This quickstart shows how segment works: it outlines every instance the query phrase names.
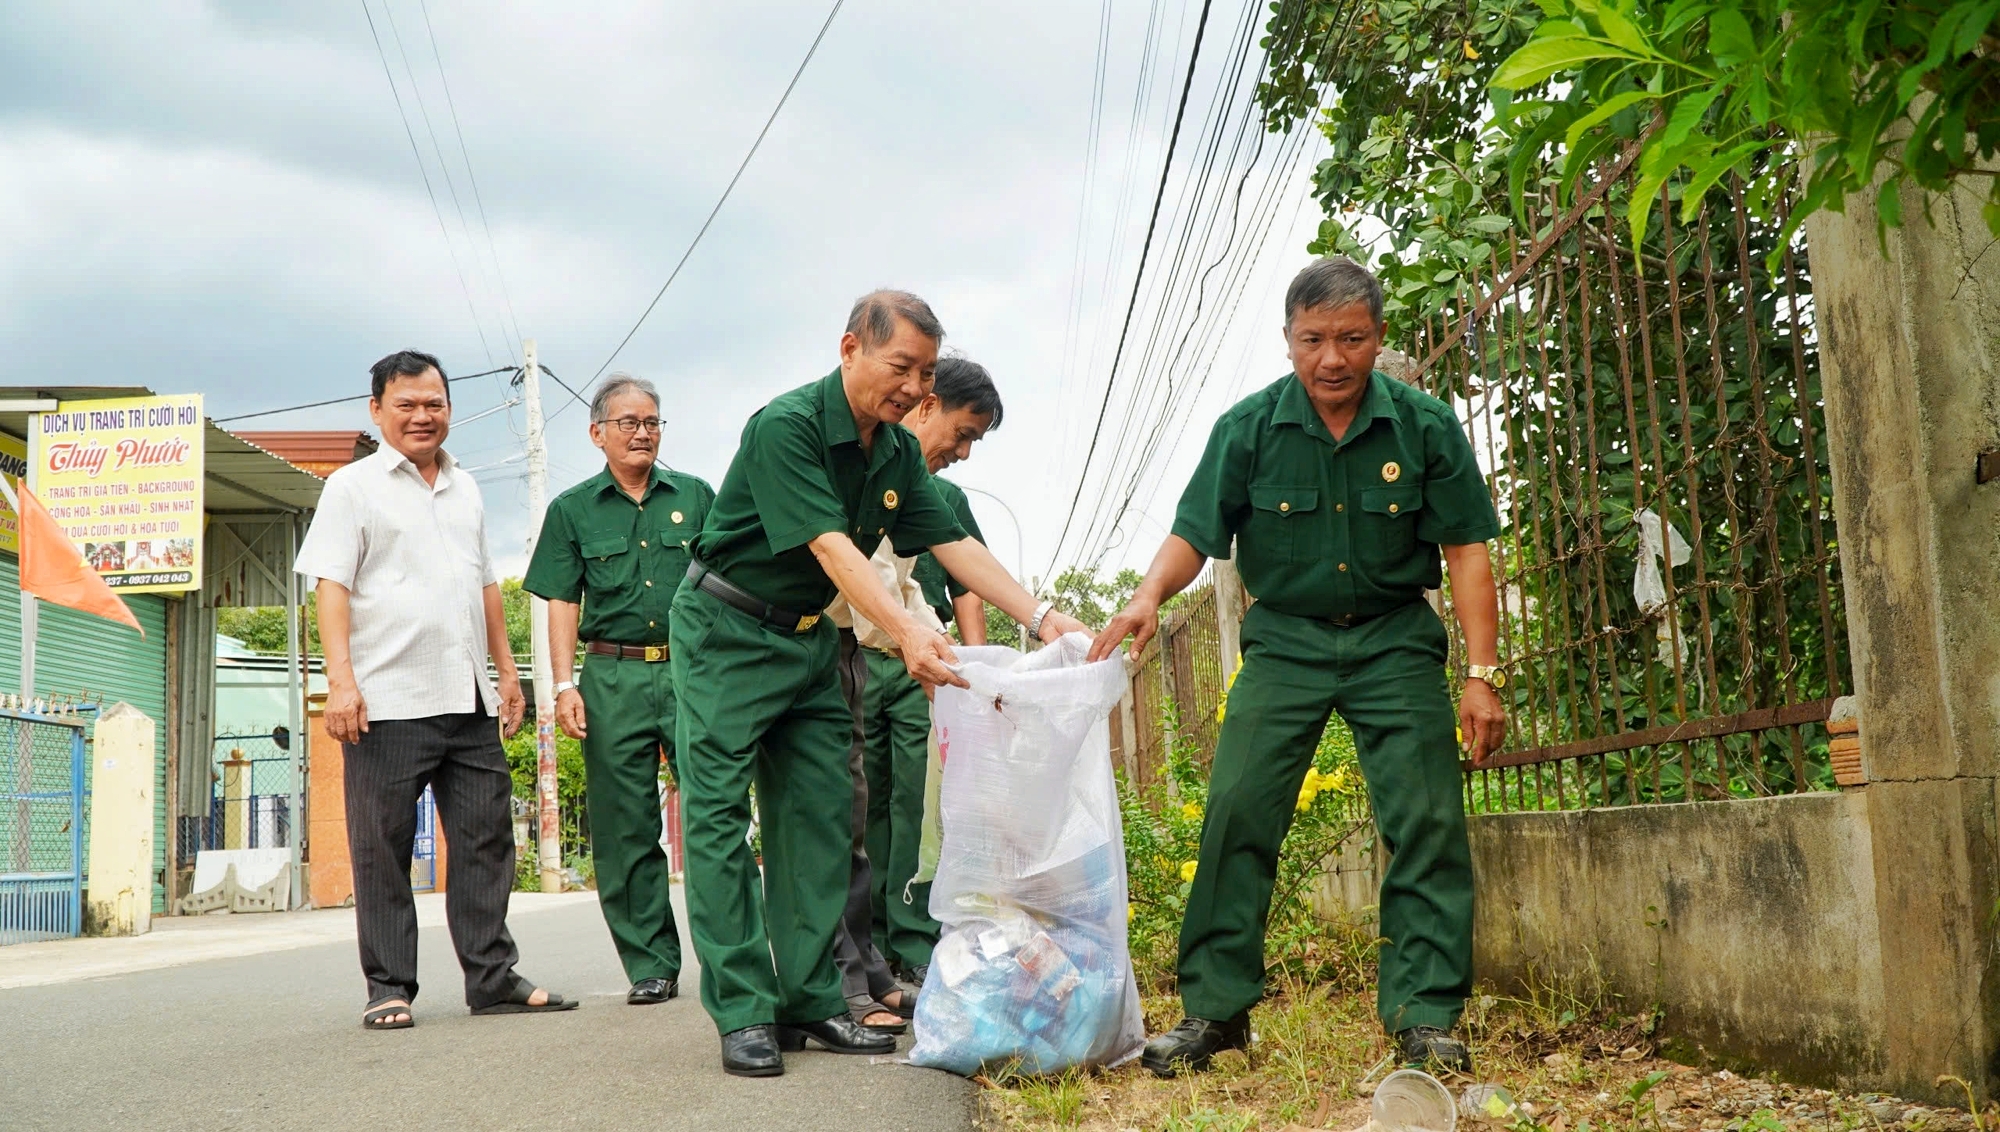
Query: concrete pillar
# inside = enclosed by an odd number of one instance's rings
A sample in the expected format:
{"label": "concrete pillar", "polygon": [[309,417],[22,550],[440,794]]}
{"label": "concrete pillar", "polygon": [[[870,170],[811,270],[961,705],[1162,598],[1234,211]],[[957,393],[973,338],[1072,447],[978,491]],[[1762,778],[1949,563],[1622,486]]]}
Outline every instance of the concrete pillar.
{"label": "concrete pillar", "polygon": [[223,848],[230,850],[250,848],[252,765],[240,749],[232,748],[229,758],[222,761],[223,777]]}
{"label": "concrete pillar", "polygon": [[89,865],[86,921],[94,935],[135,935],[150,930],[154,839],[155,724],[146,714],[121,701],[102,714],[95,729],[90,805]]}
{"label": "concrete pillar", "polygon": [[1992,241],[1970,192],[1929,203],[1935,225],[1926,223],[1923,197],[1909,191],[1902,202],[1907,225],[1878,240],[1874,194],[1849,198],[1843,215],[1818,213],[1807,224],[1842,568],[1857,695],[1873,849],[1885,1016],[1882,1084],[1904,1094],[1950,1099],[1936,1076],[1956,1074],[1993,1096],[2000,1088],[2000,962],[1995,920],[2000,881],[2000,483],[1976,483],[1977,455],[2000,447],[2000,255],[1985,253]]}

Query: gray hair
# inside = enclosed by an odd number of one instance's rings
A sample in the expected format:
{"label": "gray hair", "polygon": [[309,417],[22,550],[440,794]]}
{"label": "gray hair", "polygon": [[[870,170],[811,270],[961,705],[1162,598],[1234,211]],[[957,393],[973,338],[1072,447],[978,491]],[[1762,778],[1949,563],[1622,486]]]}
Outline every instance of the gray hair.
{"label": "gray hair", "polygon": [[1383,319],[1383,294],[1381,284],[1369,270],[1343,254],[1318,259],[1298,273],[1288,287],[1285,299],[1285,322],[1288,327],[1300,310],[1336,309],[1356,303],[1365,303],[1373,323],[1380,324]]}
{"label": "gray hair", "polygon": [[907,321],[918,331],[935,342],[942,342],[945,333],[933,310],[923,299],[909,292],[883,289],[874,291],[858,299],[852,307],[845,331],[856,335],[864,349],[872,350],[886,343],[895,333],[897,317]]}
{"label": "gray hair", "polygon": [[659,396],[653,383],[624,372],[614,372],[601,383],[593,394],[590,406],[592,423],[601,423],[607,419],[608,406],[612,398],[622,393],[633,391],[646,395],[654,402],[656,414],[661,404]]}

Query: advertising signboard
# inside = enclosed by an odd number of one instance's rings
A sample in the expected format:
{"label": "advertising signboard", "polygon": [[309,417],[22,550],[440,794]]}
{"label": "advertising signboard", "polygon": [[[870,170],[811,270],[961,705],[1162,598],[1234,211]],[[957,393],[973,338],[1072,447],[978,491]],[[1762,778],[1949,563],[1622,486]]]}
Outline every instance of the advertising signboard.
{"label": "advertising signboard", "polygon": [[198,589],[202,575],[204,450],[201,394],[66,402],[32,418],[28,485],[111,588],[128,592],[174,592]]}

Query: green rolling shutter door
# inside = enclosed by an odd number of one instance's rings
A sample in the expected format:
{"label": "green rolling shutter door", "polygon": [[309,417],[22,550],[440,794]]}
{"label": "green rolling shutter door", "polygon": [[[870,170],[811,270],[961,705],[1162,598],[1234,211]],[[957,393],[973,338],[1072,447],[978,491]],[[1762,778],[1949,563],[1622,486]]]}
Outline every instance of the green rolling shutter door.
{"label": "green rolling shutter door", "polygon": [[[125,625],[45,603],[40,604],[35,690],[43,696],[76,695],[86,690],[107,705],[123,700],[144,712],[157,725],[154,815],[154,914],[165,914],[165,891],[158,879],[164,876],[169,829],[166,814],[167,692],[167,597],[157,594],[122,594],[146,632],[144,639]],[[18,598],[18,561],[13,555],[0,555],[0,691],[18,691],[20,671],[20,608]]]}

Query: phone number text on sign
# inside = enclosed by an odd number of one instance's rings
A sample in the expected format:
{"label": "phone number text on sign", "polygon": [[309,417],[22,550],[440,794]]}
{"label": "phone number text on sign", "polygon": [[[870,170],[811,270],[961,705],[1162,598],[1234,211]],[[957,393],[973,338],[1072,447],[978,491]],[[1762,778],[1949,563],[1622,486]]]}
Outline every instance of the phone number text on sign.
{"label": "phone number text on sign", "polygon": [[200,588],[202,546],[203,416],[200,394],[63,403],[56,412],[40,414],[33,425],[30,486],[87,559],[112,587],[129,591],[179,591]]}

